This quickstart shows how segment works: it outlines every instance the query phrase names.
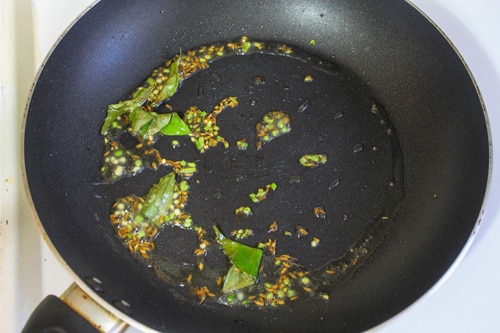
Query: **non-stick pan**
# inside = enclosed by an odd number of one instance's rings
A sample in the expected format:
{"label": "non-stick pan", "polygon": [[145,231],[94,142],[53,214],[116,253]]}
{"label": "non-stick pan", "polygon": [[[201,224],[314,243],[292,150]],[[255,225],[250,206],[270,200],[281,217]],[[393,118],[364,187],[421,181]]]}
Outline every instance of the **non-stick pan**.
{"label": "non-stick pan", "polygon": [[[412,6],[401,1],[210,1],[108,1],[98,2],[66,33],[43,66],[30,99],[25,125],[24,164],[31,197],[42,227],[56,250],[98,302],[123,313],[132,320],[159,331],[364,331],[390,318],[418,299],[444,274],[467,242],[480,213],[489,173],[489,140],[484,111],[478,92],[462,60],[437,29]],[[248,305],[228,306],[217,301],[220,291],[202,301],[179,275],[187,269],[200,270],[192,252],[197,238],[190,230],[164,226],[155,242],[154,260],[146,261],[132,254],[116,234],[109,216],[114,201],[131,193],[141,197],[170,170],[164,165],[112,183],[103,181],[100,171],[105,145],[100,131],[109,105],[127,98],[156,68],[175,55],[204,46],[241,40],[241,35],[266,46],[261,50],[231,55],[211,62],[209,67],[186,79],[167,103],[181,115],[193,104],[209,112],[223,97],[236,96],[240,105],[224,111],[216,118],[229,147],[220,144],[200,154],[187,137],[179,137],[180,148],[173,148],[172,138],[162,137],[154,144],[164,157],[196,161],[198,172],[189,179],[190,190],[187,208],[195,223],[209,230],[207,238],[216,244],[212,226],[217,225],[229,238],[231,229],[251,229],[256,234],[240,241],[250,246],[273,239],[278,254],[290,254],[318,283],[314,293],[308,297],[306,282],[300,298],[287,299],[287,303],[264,306],[252,299]],[[255,126],[267,112],[280,109],[291,118],[291,132],[258,147]],[[261,203],[250,203],[247,195],[272,182],[278,186]],[[298,162],[305,154],[325,154],[327,163],[307,169]],[[229,264],[221,252],[207,256],[205,267]],[[249,205],[254,215],[242,220],[234,216],[235,207]],[[238,149],[237,141],[245,138],[250,146],[246,150]],[[268,226],[276,221],[280,228],[271,233]],[[122,144],[131,145],[130,138],[124,137]],[[326,216],[317,213],[318,206],[326,211]]]}

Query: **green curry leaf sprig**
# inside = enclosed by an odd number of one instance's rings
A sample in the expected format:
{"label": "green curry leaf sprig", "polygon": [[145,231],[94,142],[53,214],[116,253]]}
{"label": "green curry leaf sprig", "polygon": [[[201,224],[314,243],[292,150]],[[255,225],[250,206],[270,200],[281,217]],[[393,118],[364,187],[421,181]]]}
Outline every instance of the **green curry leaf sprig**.
{"label": "green curry leaf sprig", "polygon": [[163,80],[159,79],[155,81],[152,77],[147,80],[145,87],[140,87],[132,94],[132,98],[118,103],[109,105],[107,111],[107,115],[101,130],[101,134],[105,135],[119,116],[128,115],[132,134],[137,136],[142,139],[148,139],[157,134],[169,136],[182,136],[189,135],[191,132],[189,128],[178,114],[174,112],[170,113],[160,114],[150,110],[174,95],[179,86],[180,78],[179,66],[182,56],[179,55],[176,61],[172,62],[168,68],[168,76]]}

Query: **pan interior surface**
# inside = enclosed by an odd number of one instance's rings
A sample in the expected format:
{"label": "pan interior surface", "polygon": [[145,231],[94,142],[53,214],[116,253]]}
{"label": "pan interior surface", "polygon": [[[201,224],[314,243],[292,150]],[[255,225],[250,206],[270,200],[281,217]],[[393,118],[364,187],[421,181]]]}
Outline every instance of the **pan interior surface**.
{"label": "pan interior surface", "polygon": [[[45,231],[66,263],[106,301],[141,323],[161,331],[280,330],[361,331],[374,326],[400,312],[429,289],[454,261],[473,229],[482,204],[488,172],[488,138],[482,106],[469,75],[458,56],[438,31],[407,3],[388,1],[315,1],[237,2],[214,1],[206,10],[191,10],[200,6],[197,2],[111,1],[99,2],[70,29],[46,62],[33,91],[25,127],[25,165],[31,196]],[[103,139],[99,132],[108,105],[128,96],[164,60],[179,52],[215,42],[232,40],[244,34],[256,40],[274,41],[294,46],[317,58],[307,60],[260,53],[222,58],[185,82],[169,102],[180,114],[193,104],[209,112],[223,97],[237,96],[239,107],[226,110],[217,117],[221,133],[230,143],[228,150],[219,145],[200,155],[188,139],[180,138],[180,148],[173,149],[170,138],[161,138],[155,145],[167,158],[197,161],[199,172],[190,179],[190,194],[187,209],[195,222],[210,230],[215,223],[228,235],[232,229],[254,228],[255,235],[240,241],[252,245],[276,237],[278,250],[293,256],[313,273],[342,261],[350,251],[372,236],[368,260],[359,261],[359,268],[340,283],[328,286],[329,301],[305,298],[280,308],[232,307],[207,301],[201,305],[179,284],[184,275],[172,276],[172,267],[193,266],[190,231],[168,227],[159,234],[153,260],[141,265],[116,236],[109,219],[110,207],[116,199],[130,194],[143,195],[169,169],[149,170],[111,184],[101,184],[99,176],[103,151]],[[279,109],[291,117],[292,131],[256,149],[255,126],[267,112]],[[248,194],[274,181],[278,188],[259,204],[249,203]],[[303,154],[326,154],[328,163],[311,169],[302,167],[298,161]],[[241,205],[251,207],[254,215],[244,220],[235,220],[234,209]],[[217,267],[227,264],[223,255],[208,258]],[[314,207],[324,207],[327,213],[323,220],[315,216]],[[247,138],[249,149],[237,149],[236,141]],[[307,237],[297,237],[297,225],[307,228]],[[271,222],[278,221],[278,232],[268,233]],[[314,236],[320,240],[318,247],[310,247]],[[317,59],[336,66],[320,66]],[[304,82],[309,74],[314,80]]]}
{"label": "pan interior surface", "polygon": [[[184,81],[178,92],[167,102],[173,110],[185,110],[194,105],[208,111],[223,98],[233,96],[239,100],[239,106],[224,111],[216,117],[220,132],[230,147],[217,146],[199,154],[189,137],[161,138],[154,144],[164,158],[197,162],[198,172],[189,179],[190,190],[186,206],[195,224],[210,235],[205,239],[214,240],[212,226],[216,225],[228,234],[235,236],[237,230],[249,230],[252,235],[240,241],[253,247],[271,240],[275,243],[276,257],[285,254],[297,259],[296,263],[305,267],[312,280],[314,275],[321,293],[325,298],[325,288],[359,266],[378,245],[389,230],[402,198],[402,161],[396,134],[382,107],[356,82],[335,68],[323,66],[309,57],[301,59],[258,53],[242,56],[231,56],[212,62],[209,68]],[[152,256],[146,263],[168,282],[185,286],[187,277],[197,276],[200,259],[192,253],[197,249],[197,231],[175,230],[168,226],[160,230]],[[113,184],[98,185],[96,190],[101,197],[111,198],[133,194],[141,195],[159,178],[172,170],[161,168],[157,172],[147,171],[133,179],[125,178]],[[257,148],[256,126],[267,113],[278,110],[290,118],[292,131]],[[205,279],[212,277],[211,286],[218,276],[223,277],[227,268],[226,258],[216,249],[210,249],[203,258]],[[327,159],[326,164],[315,167],[304,167],[299,161],[302,156],[322,153]],[[261,202],[252,202],[248,195],[268,183],[278,186]],[[234,210],[243,206],[253,210],[249,217],[238,217]],[[249,148],[241,149],[237,143],[244,138]],[[336,276],[325,280],[325,270]],[[180,141],[178,146],[172,147],[172,140]],[[307,297],[318,298],[317,291]],[[210,267],[218,267],[219,271],[210,271]],[[261,273],[261,284],[265,283]],[[190,289],[196,288],[191,282]]]}

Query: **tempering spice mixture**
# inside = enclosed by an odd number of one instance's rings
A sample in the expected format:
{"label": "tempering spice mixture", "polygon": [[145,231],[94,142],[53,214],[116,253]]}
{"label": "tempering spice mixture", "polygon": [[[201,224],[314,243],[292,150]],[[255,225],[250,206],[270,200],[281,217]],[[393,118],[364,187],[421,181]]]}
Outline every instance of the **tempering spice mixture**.
{"label": "tempering spice mixture", "polygon": [[[226,150],[231,144],[220,134],[217,116],[227,109],[238,108],[239,101],[235,96],[228,96],[221,99],[211,112],[207,112],[194,105],[184,112],[182,117],[176,112],[159,113],[158,108],[161,104],[171,111],[171,106],[167,103],[186,79],[198,72],[207,69],[212,61],[228,56],[264,52],[285,56],[293,55],[293,48],[283,44],[273,45],[242,38],[236,41],[215,44],[179,53],[152,72],[151,76],[131,94],[130,98],[108,106],[107,114],[101,129],[105,146],[100,175],[105,183],[114,183],[126,177],[132,177],[147,169],[158,170],[162,167],[171,168],[169,172],[142,197],[133,194],[117,199],[111,208],[110,219],[118,236],[131,252],[148,260],[155,251],[155,239],[167,225],[193,231],[197,235],[198,245],[192,252],[197,259],[194,271],[186,273],[180,284],[188,286],[201,303],[209,298],[231,306],[240,305],[261,307],[282,305],[300,298],[315,298],[327,301],[331,296],[321,288],[325,283],[340,275],[366,255],[369,241],[350,248],[344,259],[329,262],[318,272],[312,273],[288,254],[279,253],[276,242],[272,235],[278,231],[278,221],[273,221],[268,226],[269,241],[255,244],[254,248],[236,241],[254,236],[254,229],[245,228],[224,232],[214,225],[215,237],[208,237],[209,232],[195,222],[186,208],[190,191],[189,181],[197,172],[196,161],[176,160],[164,158],[154,145],[161,136],[176,137],[171,146],[179,147],[179,137],[188,137],[201,156],[208,150],[221,144]],[[265,150],[264,145],[292,131],[291,117],[281,110],[271,110],[255,126],[256,150]],[[206,278],[196,278],[207,269],[204,259],[208,251],[223,251],[230,263],[228,270],[209,285],[202,283]],[[255,205],[265,200],[272,200],[272,192],[279,191],[279,186],[274,182],[256,189],[256,193],[249,193],[248,198]],[[323,154],[304,154],[297,163],[306,168],[316,168],[327,163],[327,156]],[[242,203],[233,210],[237,218],[252,216],[253,212],[248,203]],[[294,231],[282,231],[290,236],[305,237],[309,235],[307,228],[297,225]],[[325,208],[313,206],[311,215],[324,220],[326,213]],[[127,147],[120,142],[123,135],[132,136],[137,143],[131,147]],[[249,150],[247,139],[243,138],[234,143],[239,150]],[[320,245],[320,238],[315,235],[309,245],[314,248]],[[303,81],[312,85],[313,76],[307,76]]]}

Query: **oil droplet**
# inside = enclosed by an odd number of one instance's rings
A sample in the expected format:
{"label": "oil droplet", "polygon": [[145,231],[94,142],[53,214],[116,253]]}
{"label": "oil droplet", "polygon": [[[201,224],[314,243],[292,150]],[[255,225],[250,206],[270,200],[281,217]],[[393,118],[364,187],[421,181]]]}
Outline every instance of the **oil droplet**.
{"label": "oil droplet", "polygon": [[344,114],[342,114],[344,113],[339,111],[334,114],[334,119],[338,119],[343,117]]}
{"label": "oil droplet", "polygon": [[337,178],[333,180],[329,185],[328,190],[331,190],[339,185],[341,181],[339,178]]}
{"label": "oil droplet", "polygon": [[297,113],[298,111],[300,113],[304,111],[308,108],[310,104],[310,100],[308,99],[306,99],[303,103],[298,106]]}
{"label": "oil droplet", "polygon": [[354,154],[358,153],[362,151],[363,151],[364,147],[362,144],[355,144],[352,148]]}
{"label": "oil droplet", "polygon": [[262,76],[254,76],[252,79],[253,84],[256,85],[264,85],[266,83],[266,79]]}

